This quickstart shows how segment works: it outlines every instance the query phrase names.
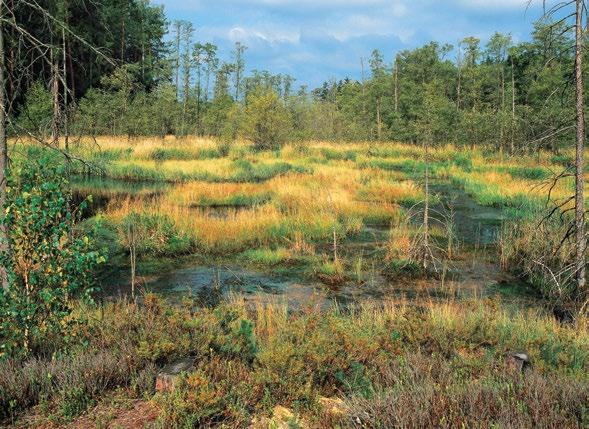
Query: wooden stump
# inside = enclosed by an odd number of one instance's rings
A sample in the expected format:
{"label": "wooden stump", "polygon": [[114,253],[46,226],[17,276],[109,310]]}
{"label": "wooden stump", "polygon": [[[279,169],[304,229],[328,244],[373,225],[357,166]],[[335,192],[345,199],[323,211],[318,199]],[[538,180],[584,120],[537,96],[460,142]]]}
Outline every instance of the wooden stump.
{"label": "wooden stump", "polygon": [[525,353],[514,353],[507,356],[506,361],[507,368],[512,371],[520,373],[527,369],[532,365],[527,354]]}
{"label": "wooden stump", "polygon": [[186,357],[173,362],[165,366],[158,374],[156,380],[156,392],[170,392],[174,390],[176,382],[181,373],[193,370],[196,359],[195,357]]}

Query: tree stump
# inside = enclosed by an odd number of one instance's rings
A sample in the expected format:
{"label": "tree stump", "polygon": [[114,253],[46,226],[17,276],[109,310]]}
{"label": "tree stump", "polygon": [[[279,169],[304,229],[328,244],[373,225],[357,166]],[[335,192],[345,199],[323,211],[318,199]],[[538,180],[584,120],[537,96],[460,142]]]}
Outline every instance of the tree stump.
{"label": "tree stump", "polygon": [[186,357],[173,362],[165,366],[158,374],[156,380],[156,392],[170,392],[174,390],[176,382],[181,373],[190,371],[194,366],[196,359],[195,357]]}
{"label": "tree stump", "polygon": [[520,373],[532,366],[527,353],[514,353],[507,356],[506,360],[507,368],[511,371]]}

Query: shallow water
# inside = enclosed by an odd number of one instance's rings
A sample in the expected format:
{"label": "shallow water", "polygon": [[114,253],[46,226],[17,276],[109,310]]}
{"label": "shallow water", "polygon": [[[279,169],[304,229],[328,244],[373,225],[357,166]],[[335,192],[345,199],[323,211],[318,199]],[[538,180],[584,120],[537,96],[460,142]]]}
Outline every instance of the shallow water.
{"label": "shallow water", "polygon": [[[267,301],[272,297],[286,302],[291,306],[297,305],[313,296],[320,285],[298,280],[294,277],[274,276],[263,272],[236,266],[190,266],[167,273],[149,282],[145,286],[146,290],[175,298],[190,295],[203,305],[214,305],[223,298],[231,294],[235,294],[257,299],[261,296],[265,296]],[[324,301],[324,297],[320,297],[319,301]]]}
{"label": "shallow water", "polygon": [[505,219],[502,210],[498,208],[482,206],[478,203],[462,189],[454,186],[448,183],[435,183],[431,186],[432,192],[439,195],[442,203],[434,207],[448,214],[448,207],[452,208],[454,215],[454,224],[458,240],[462,243],[468,245],[491,245],[496,243],[500,235],[502,221]]}
{"label": "shallow water", "polygon": [[167,183],[139,181],[127,181],[98,177],[73,176],[70,180],[75,205],[80,203],[90,195],[93,196],[87,208],[83,215],[84,218],[92,217],[107,206],[113,199],[142,198],[155,198],[170,189],[173,185]]}
{"label": "shallow water", "polygon": [[[143,285],[144,289],[174,298],[191,295],[205,305],[212,305],[233,292],[257,301],[280,300],[294,307],[309,305],[327,306],[336,302],[343,305],[355,302],[378,301],[384,298],[437,299],[482,293],[486,288],[496,286],[501,280],[498,264],[488,260],[489,252],[477,254],[471,250],[492,246],[497,241],[503,218],[502,211],[497,208],[481,206],[462,190],[444,182],[438,182],[431,185],[432,193],[437,194],[441,203],[432,207],[432,216],[440,218],[452,212],[456,235],[464,250],[473,255],[471,260],[456,261],[455,266],[448,268],[459,274],[449,281],[400,279],[389,281],[376,268],[379,252],[387,241],[389,232],[389,225],[365,225],[359,235],[344,240],[340,245],[340,255],[355,258],[360,256],[373,265],[364,268],[362,280],[349,280],[337,288],[331,288],[314,279],[296,272],[279,275],[235,265],[212,265],[204,266],[200,263],[188,263],[181,268],[171,270],[148,280]],[[174,185],[149,182],[130,182],[101,178],[79,178],[73,181],[73,189],[80,199],[89,194],[94,197],[88,216],[105,207],[112,198],[157,197]],[[204,212],[212,217],[223,218],[236,211],[238,207],[193,208]],[[317,250],[330,253],[331,243],[317,244]],[[126,293],[129,287],[121,287],[117,293]]]}

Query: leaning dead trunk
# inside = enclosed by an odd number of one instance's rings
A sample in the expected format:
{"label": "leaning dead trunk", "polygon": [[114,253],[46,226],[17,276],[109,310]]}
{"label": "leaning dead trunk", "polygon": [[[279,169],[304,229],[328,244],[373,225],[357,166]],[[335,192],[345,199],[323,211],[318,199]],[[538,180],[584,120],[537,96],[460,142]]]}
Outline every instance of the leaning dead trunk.
{"label": "leaning dead trunk", "polygon": [[[4,11],[4,0],[0,0],[0,210],[0,216],[3,216],[6,198],[7,174],[8,163],[7,150],[6,121],[6,105],[5,68],[5,59],[3,27]],[[6,251],[8,246],[7,239],[7,232],[2,218],[0,218],[0,251]],[[5,268],[0,265],[0,280],[3,288],[7,287],[8,282]]]}
{"label": "leaning dead trunk", "polygon": [[381,102],[380,98],[378,98],[376,108],[377,106],[377,135],[378,141],[382,141],[382,130],[381,111]]}
{"label": "leaning dead trunk", "polygon": [[63,81],[63,116],[64,124],[63,122],[64,132],[64,146],[66,151],[70,150],[69,149],[69,134],[68,111],[68,98],[67,75],[67,58],[66,41],[65,28],[62,28],[62,53],[63,67],[62,71],[63,75],[62,77]]}
{"label": "leaning dead trunk", "polygon": [[584,167],[584,117],[582,60],[583,38],[582,18],[583,6],[583,0],[576,0],[576,51],[575,58],[576,94],[576,167],[575,178],[576,182],[575,195],[575,214],[576,236],[576,255],[575,259],[576,279],[578,289],[580,293],[586,293],[586,276],[585,263],[586,245],[585,226],[584,181],[583,171]]}
{"label": "leaning dead trunk", "polygon": [[510,153],[513,155],[515,152],[515,91],[516,91],[515,87],[515,83],[514,66],[513,57],[511,57],[511,69],[512,91],[511,123],[511,136]]}

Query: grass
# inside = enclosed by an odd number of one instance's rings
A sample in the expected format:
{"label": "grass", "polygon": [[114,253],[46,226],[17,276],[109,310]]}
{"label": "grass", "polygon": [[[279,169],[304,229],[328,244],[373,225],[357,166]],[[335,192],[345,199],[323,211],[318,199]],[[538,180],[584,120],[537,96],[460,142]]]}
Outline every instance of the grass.
{"label": "grass", "polygon": [[[408,209],[424,200],[423,181],[425,166],[422,147],[414,145],[367,142],[343,144],[323,142],[307,142],[295,145],[287,145],[278,151],[255,152],[249,143],[240,141],[232,145],[225,157],[216,141],[204,138],[145,138],[134,140],[104,136],[94,140],[86,138],[72,144],[74,155],[94,162],[98,169],[89,170],[102,176],[74,184],[81,194],[94,194],[109,203],[100,210],[104,224],[117,231],[119,250],[127,247],[124,238],[129,219],[133,218],[141,232],[138,245],[140,257],[173,256],[189,253],[251,259],[253,265],[280,266],[271,262],[278,254],[263,254],[271,249],[291,249],[299,239],[316,248],[318,261],[325,257],[335,231],[337,241],[353,240],[364,236],[367,225],[386,227],[406,221]],[[546,206],[549,177],[574,155],[566,151],[557,157],[543,153],[538,157],[523,156],[512,158],[479,150],[467,150],[447,145],[431,148],[429,169],[432,181],[461,188],[480,205],[499,208],[507,219],[535,219]],[[408,235],[391,240],[386,251],[393,272],[407,260]],[[572,194],[572,178],[560,181],[552,191],[553,201],[562,202]],[[34,157],[21,150],[22,142],[13,153],[14,165],[24,165]],[[447,195],[432,195],[431,203],[438,206],[447,199]],[[353,270],[355,255],[346,255],[345,270]],[[88,172],[88,168],[73,163],[73,172]],[[517,252],[525,253],[524,245]]]}
{"label": "grass", "polygon": [[[40,417],[62,423],[71,420],[121,387],[128,397],[150,399],[157,414],[156,427],[216,426],[246,427],[255,419],[270,417],[276,405],[290,408],[297,419],[315,427],[468,426],[583,427],[589,424],[589,334],[587,320],[581,319],[576,327],[561,326],[540,312],[531,310],[513,314],[496,301],[430,304],[420,308],[386,301],[377,306],[366,305],[345,312],[334,308],[324,312],[304,311],[292,312],[282,304],[248,306],[238,298],[212,309],[195,309],[190,299],[175,308],[149,294],[140,306],[119,301],[104,304],[101,308],[79,307],[79,313],[87,316],[88,325],[80,325],[75,333],[80,342],[66,345],[68,352],[48,358],[0,362],[0,408],[3,417],[15,422],[35,404]],[[198,356],[195,369],[183,375],[175,392],[154,394],[155,368],[188,353]],[[505,357],[516,351],[528,352],[533,366],[524,376],[508,368]],[[332,414],[321,405],[324,397],[342,399],[342,413]],[[60,344],[45,344],[48,353]]]}
{"label": "grass", "polygon": [[[292,410],[292,423],[318,427],[589,427],[589,321],[581,316],[574,326],[561,325],[541,310],[508,306],[496,300],[420,301],[418,305],[384,299],[377,303],[319,310],[303,303],[295,309],[281,304],[248,304],[239,297],[213,308],[201,308],[189,297],[173,306],[149,294],[136,303],[109,301],[97,307],[77,306],[75,316],[80,318],[67,339],[53,338],[38,346],[41,355],[24,361],[0,360],[0,419],[26,427],[26,416],[32,413],[46,423],[66,424],[96,405],[104,405],[113,391],[131,400],[149,401],[156,414],[155,427],[247,427],[254,421],[271,420],[278,405]],[[407,219],[407,208],[423,200],[422,175],[425,167],[420,147],[396,144],[310,142],[273,152],[254,153],[246,142],[237,142],[223,157],[215,142],[207,139],[144,139],[140,141],[103,137],[74,144],[75,154],[95,162],[109,178],[124,178],[129,183],[97,177],[75,184],[80,193],[92,193],[108,201],[85,226],[98,226],[100,243],[126,259],[131,225],[141,263],[150,266],[142,274],[160,272],[167,259],[195,253],[205,258],[220,256],[275,272],[294,268],[336,289],[346,280],[356,280],[359,286],[376,269],[389,279],[419,277],[423,272],[411,259],[415,225]],[[545,180],[571,157],[568,153],[560,157],[504,159],[492,154],[446,146],[431,149],[431,179],[449,181],[462,188],[481,205],[498,207],[520,220],[507,222],[498,247],[502,265],[528,277],[536,289],[547,290],[546,275],[534,261],[541,260],[552,272],[569,262],[571,250],[568,243],[548,260],[542,258],[559,243],[562,224],[536,224],[546,193]],[[198,356],[196,367],[182,376],[173,393],[154,393],[154,380],[159,367],[186,355]],[[508,366],[510,353],[527,352],[533,366],[522,375]],[[564,180],[554,190],[554,198],[562,200],[571,193],[571,181]],[[17,150],[12,157],[16,166],[26,166],[26,152]],[[362,248],[372,233],[380,237],[365,254]],[[341,405],[336,414],[324,406],[326,398]],[[432,225],[434,235],[443,242],[440,226]],[[337,259],[333,254],[334,235],[339,248]]]}
{"label": "grass", "polygon": [[196,181],[171,187],[156,198],[113,198],[104,213],[105,218],[118,225],[134,213],[140,214],[140,219],[149,219],[156,214],[160,222],[152,222],[148,228],[151,232],[143,237],[168,236],[169,232],[155,231],[158,224],[166,228],[171,223],[179,235],[187,237],[193,244],[193,249],[207,253],[238,253],[251,247],[280,246],[296,241],[297,235],[310,242],[324,240],[331,236],[334,228],[339,238],[359,233],[365,223],[387,224],[397,220],[402,216],[399,204],[421,199],[419,187],[410,182],[397,183],[382,177],[372,178],[357,170],[350,168],[346,171],[337,166],[315,166],[312,173],[291,173],[273,178],[261,183],[211,183],[204,181]]}
{"label": "grass", "polygon": [[281,247],[276,249],[263,248],[259,249],[253,249],[247,250],[240,255],[243,258],[248,262],[258,265],[270,267],[281,265],[287,265],[294,262],[298,258],[290,249]]}
{"label": "grass", "polygon": [[272,197],[273,193],[269,186],[246,183],[242,184],[228,183],[222,183],[214,184],[203,182],[192,182],[187,184],[174,187],[168,195],[168,199],[178,205],[188,207],[232,206],[239,207],[245,207],[259,205],[269,201]]}
{"label": "grass", "polygon": [[[512,171],[526,171],[521,177],[506,172],[502,173],[503,167],[498,167],[484,171],[478,171],[470,173],[455,170],[450,173],[452,182],[464,188],[467,193],[473,196],[478,203],[484,206],[490,206],[517,209],[523,217],[528,213],[537,212],[548,203],[547,195],[550,184],[544,181],[544,173],[540,174],[540,179],[530,179],[526,174],[533,176],[537,173],[530,173],[530,171],[537,171],[518,167],[508,167],[515,169]],[[562,201],[572,194],[572,180],[563,178],[552,191],[552,201]]]}
{"label": "grass", "polygon": [[305,172],[304,168],[285,162],[273,161],[254,163],[244,160],[231,161],[226,159],[186,160],[176,160],[156,161],[135,159],[133,160],[115,161],[109,164],[105,171],[108,178],[132,181],[158,181],[176,183],[183,183],[191,181],[220,182],[234,182],[238,183],[255,182],[262,182],[290,172]]}

